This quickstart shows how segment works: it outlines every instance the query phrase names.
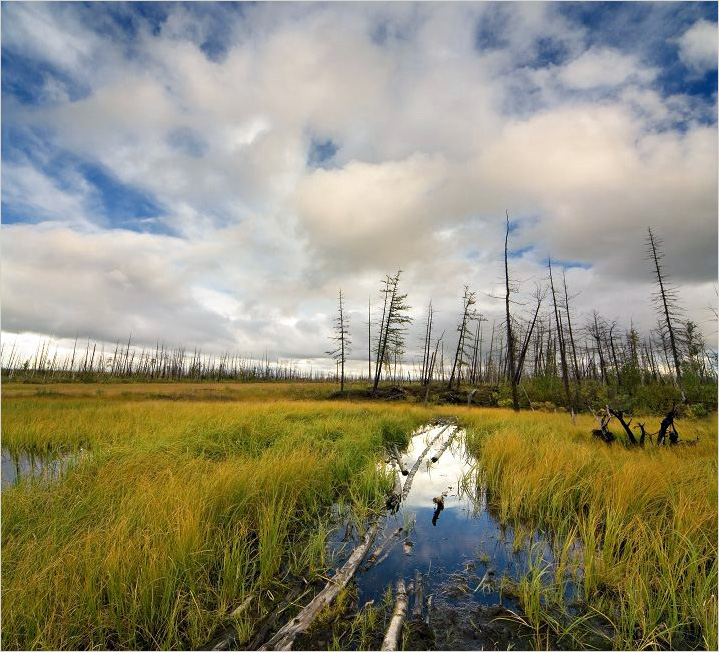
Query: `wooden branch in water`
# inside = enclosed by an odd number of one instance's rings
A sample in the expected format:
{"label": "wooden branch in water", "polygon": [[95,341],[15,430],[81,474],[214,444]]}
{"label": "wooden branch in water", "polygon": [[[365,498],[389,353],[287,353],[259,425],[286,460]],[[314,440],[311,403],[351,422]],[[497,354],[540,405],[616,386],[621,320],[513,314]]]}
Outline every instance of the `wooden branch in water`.
{"label": "wooden branch in water", "polygon": [[447,440],[435,453],[431,458],[432,463],[436,463],[445,451],[450,445],[455,436],[460,429],[456,428],[450,435]]}
{"label": "wooden branch in water", "polygon": [[434,601],[433,595],[429,595],[427,601],[427,614],[425,617],[425,622],[429,627],[431,618],[431,613],[433,606],[433,599]]}
{"label": "wooden branch in water", "polygon": [[317,616],[325,607],[329,606],[354,575],[374,540],[379,529],[379,522],[375,522],[368,531],[362,543],[357,546],[340,570],[329,580],[325,586],[297,616],[282,627],[260,650],[291,650],[295,637],[306,631],[314,621]]}
{"label": "wooden branch in water", "polygon": [[392,617],[381,647],[381,651],[390,651],[397,650],[403,624],[406,617],[408,602],[404,581],[401,577],[397,582],[395,606]]}

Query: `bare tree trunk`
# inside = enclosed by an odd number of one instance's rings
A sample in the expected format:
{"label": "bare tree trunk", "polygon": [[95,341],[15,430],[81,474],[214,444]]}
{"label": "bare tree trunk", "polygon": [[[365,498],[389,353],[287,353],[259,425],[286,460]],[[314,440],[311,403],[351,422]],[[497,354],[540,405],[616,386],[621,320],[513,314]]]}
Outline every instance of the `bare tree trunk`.
{"label": "bare tree trunk", "polygon": [[650,257],[654,264],[655,269],[656,281],[659,287],[659,300],[664,314],[665,322],[674,363],[677,383],[682,393],[682,397],[685,403],[686,399],[682,384],[681,366],[674,331],[671,312],[674,312],[673,308],[674,298],[672,290],[667,287],[661,264],[659,262],[665,255],[658,248],[659,243],[652,233],[651,228],[648,228],[648,246]]}
{"label": "bare tree trunk", "polygon": [[548,258],[548,263],[550,282],[556,325],[557,323],[557,335],[559,344],[562,379],[565,391],[565,395],[568,407],[573,410],[574,407],[571,399],[569,385],[569,377],[567,365],[567,361],[565,344],[561,318],[559,313],[553,281],[553,277],[551,263],[551,259]]}
{"label": "bare tree trunk", "polygon": [[509,221],[508,210],[506,213],[506,226],[504,256],[505,268],[505,283],[506,293],[505,298],[506,318],[507,340],[507,348],[509,368],[509,374],[512,392],[513,408],[515,411],[519,411],[519,406],[517,388],[517,383],[515,375],[514,341],[513,337],[510,310],[510,288],[508,272],[508,247]]}

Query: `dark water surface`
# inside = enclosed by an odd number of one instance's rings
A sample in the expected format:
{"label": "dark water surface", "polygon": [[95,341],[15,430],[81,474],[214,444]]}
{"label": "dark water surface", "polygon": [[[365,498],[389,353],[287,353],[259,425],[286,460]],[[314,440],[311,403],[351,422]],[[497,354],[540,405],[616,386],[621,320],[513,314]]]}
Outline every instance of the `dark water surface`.
{"label": "dark water surface", "polygon": [[68,467],[79,459],[82,452],[59,457],[49,458],[24,454],[14,458],[7,449],[2,449],[0,482],[3,490],[19,483],[22,479],[27,478],[34,480],[42,479],[51,480],[59,478]]}
{"label": "dark water surface", "polygon": [[[418,569],[423,575],[425,597],[431,593],[438,600],[459,600],[485,606],[503,604],[513,608],[517,600],[501,595],[500,586],[503,575],[517,581],[526,574],[532,559],[540,559],[543,566],[554,564],[554,557],[549,538],[542,533],[525,536],[516,546],[514,528],[502,528],[498,520],[488,512],[486,495],[476,483],[475,460],[466,452],[463,432],[458,431],[450,446],[436,463],[431,463],[431,458],[456,427],[451,425],[430,449],[414,477],[409,494],[397,513],[386,517],[372,550],[401,526],[403,531],[388,542],[389,553],[383,560],[384,552],[371,567],[366,568],[371,551],[356,577],[359,592],[358,601],[360,605],[369,600],[380,602],[388,586],[394,587],[401,576],[407,583],[413,580]],[[427,445],[445,426],[439,426],[413,438],[403,460],[409,470]],[[348,541],[340,540],[344,531],[341,527],[331,540],[329,546],[339,565],[345,560],[358,541],[357,535]],[[432,499],[444,495],[444,509],[438,511]],[[571,598],[573,587],[568,582],[566,597]]]}

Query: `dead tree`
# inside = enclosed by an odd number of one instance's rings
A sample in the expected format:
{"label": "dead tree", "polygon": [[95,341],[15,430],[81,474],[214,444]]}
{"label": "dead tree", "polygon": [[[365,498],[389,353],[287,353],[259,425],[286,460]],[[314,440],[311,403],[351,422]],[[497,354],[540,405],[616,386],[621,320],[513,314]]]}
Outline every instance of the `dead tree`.
{"label": "dead tree", "polygon": [[[451,389],[455,378],[455,373],[461,378],[461,368],[464,363],[463,359],[467,340],[471,338],[471,333],[469,332],[468,325],[471,320],[476,317],[472,306],[476,304],[476,293],[469,291],[468,285],[464,287],[462,322],[457,328],[459,336],[452,369],[447,389]],[[458,377],[457,386],[461,383]]]}
{"label": "dead tree", "polygon": [[421,384],[425,385],[429,384],[430,376],[429,372],[430,368],[431,354],[431,338],[433,319],[433,312],[432,301],[430,300],[428,308],[427,319],[425,329],[425,334],[423,350],[423,356],[421,374]]}
{"label": "dead tree", "polygon": [[600,427],[592,430],[592,435],[601,439],[610,445],[616,438],[615,436],[608,428],[608,424],[612,417],[612,415],[608,412],[600,419],[593,410],[590,409]]}
{"label": "dead tree", "polygon": [[669,441],[671,445],[677,444],[679,436],[673,421],[676,417],[676,407],[673,403],[672,408],[661,422],[659,431],[657,435],[657,445],[661,445],[666,443],[667,432],[669,435]]}
{"label": "dead tree", "polygon": [[535,294],[536,306],[532,321],[528,328],[524,341],[522,345],[517,363],[517,367],[515,375],[517,385],[520,381],[525,360],[531,339],[537,320],[541,305],[545,295],[537,285]]}
{"label": "dead tree", "polygon": [[395,361],[403,350],[405,330],[411,319],[407,314],[409,307],[405,302],[407,295],[399,293],[399,281],[402,270],[398,270],[394,276],[387,276],[383,282],[384,286],[382,292],[384,296],[383,309],[376,352],[375,374],[373,388],[376,392],[381,376],[383,367],[389,366],[391,351],[395,354]]}
{"label": "dead tree", "polygon": [[368,297],[368,383],[372,378],[372,371],[371,366],[372,362],[371,343],[372,342],[371,335],[371,297]]}
{"label": "dead tree", "polygon": [[557,326],[557,336],[559,345],[562,379],[565,391],[565,395],[568,407],[573,409],[569,387],[569,379],[566,350],[565,342],[559,310],[557,303],[556,295],[553,282],[553,277],[551,264],[551,260],[548,256],[548,263],[550,283],[555,319]]}
{"label": "dead tree", "polygon": [[338,314],[334,323],[334,334],[330,339],[336,343],[336,348],[326,353],[336,360],[340,370],[340,391],[344,392],[346,354],[350,345],[349,332],[349,326],[347,316],[344,307],[342,290],[340,288],[338,299]]}
{"label": "dead tree", "polygon": [[505,287],[506,291],[505,298],[508,362],[509,366],[508,373],[511,384],[513,407],[514,411],[519,411],[519,407],[515,366],[514,338],[513,336],[510,309],[510,285],[508,271],[508,247],[509,225],[509,218],[508,211],[506,211],[506,228],[504,253],[505,275]]}
{"label": "dead tree", "polygon": [[631,444],[636,446],[638,443],[634,434],[631,430],[630,426],[631,422],[631,417],[627,423],[624,419],[624,415],[623,411],[619,410],[615,410],[607,406],[607,411],[619,421],[626,433]]}
{"label": "dead tree", "polygon": [[682,399],[686,403],[686,396],[683,389],[680,358],[678,348],[674,322],[679,320],[676,290],[668,285],[667,278],[660,261],[664,258],[664,254],[661,250],[661,240],[654,235],[648,226],[647,249],[647,256],[654,266],[655,279],[659,290],[654,295],[654,301],[663,317],[663,325],[666,330],[673,359],[677,383],[682,394]]}

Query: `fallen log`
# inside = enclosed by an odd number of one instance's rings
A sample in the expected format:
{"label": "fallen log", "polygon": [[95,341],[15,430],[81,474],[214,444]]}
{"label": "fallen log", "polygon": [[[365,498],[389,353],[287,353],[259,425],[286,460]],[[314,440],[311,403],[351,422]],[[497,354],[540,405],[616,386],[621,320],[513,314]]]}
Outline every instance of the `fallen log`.
{"label": "fallen log", "polygon": [[246,650],[256,650],[267,637],[281,613],[287,609],[295,600],[300,594],[301,589],[299,586],[292,589],[289,593],[265,619],[262,625],[253,638],[245,647]]}
{"label": "fallen log", "polygon": [[408,602],[404,581],[401,577],[397,582],[395,606],[392,617],[381,647],[381,651],[390,651],[397,650],[401,634],[402,627],[406,617]]}
{"label": "fallen log", "polygon": [[438,461],[442,455],[450,445],[455,436],[460,429],[456,428],[450,435],[446,441],[435,453],[430,459],[434,463],[438,462]]}
{"label": "fallen log", "polygon": [[408,471],[402,460],[402,457],[398,450],[396,445],[392,445],[392,452],[395,459],[403,476],[408,476]]}
{"label": "fallen log", "polygon": [[379,529],[379,522],[375,522],[367,532],[363,541],[352,553],[340,570],[330,579],[322,590],[302,609],[298,615],[282,627],[278,631],[260,650],[290,650],[296,637],[307,630],[321,611],[330,604],[347,585],[356,572],[375,538]]}

